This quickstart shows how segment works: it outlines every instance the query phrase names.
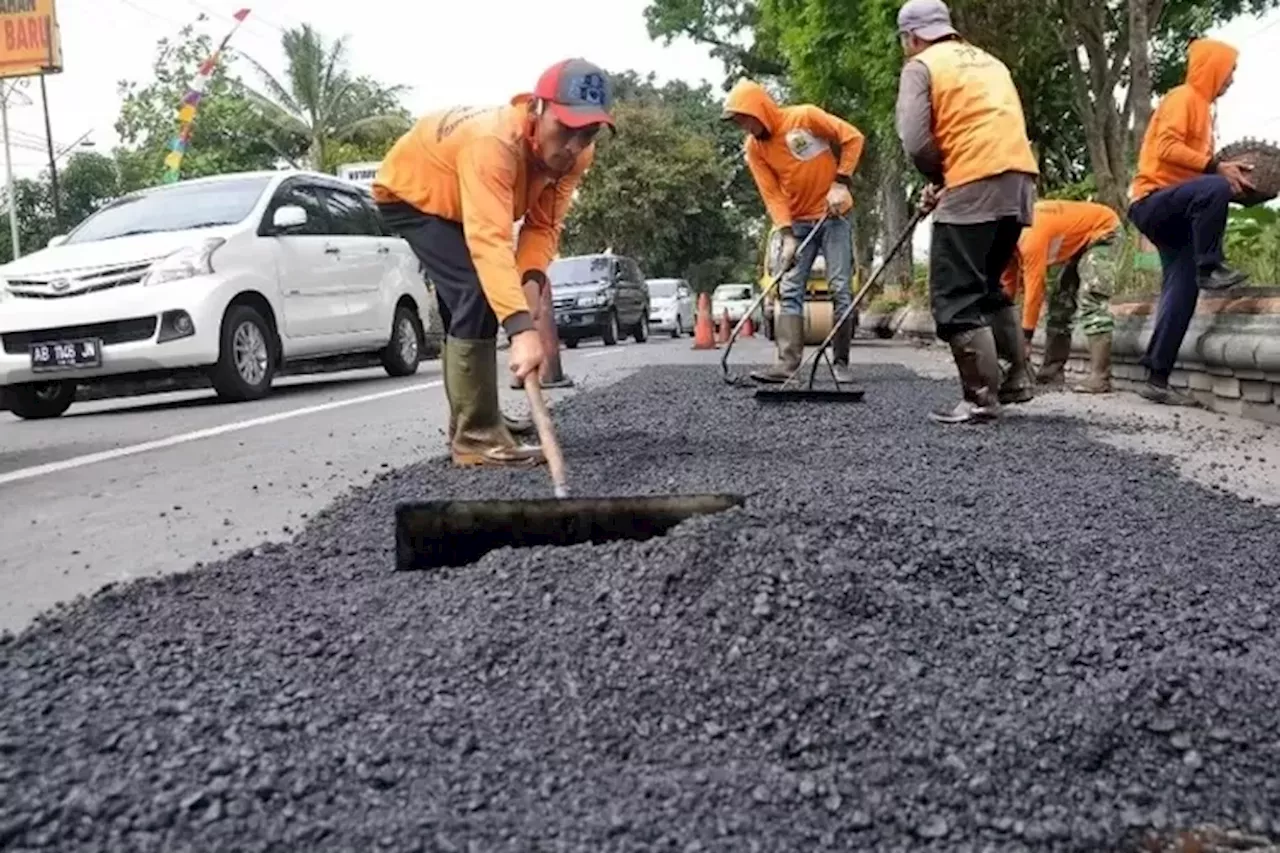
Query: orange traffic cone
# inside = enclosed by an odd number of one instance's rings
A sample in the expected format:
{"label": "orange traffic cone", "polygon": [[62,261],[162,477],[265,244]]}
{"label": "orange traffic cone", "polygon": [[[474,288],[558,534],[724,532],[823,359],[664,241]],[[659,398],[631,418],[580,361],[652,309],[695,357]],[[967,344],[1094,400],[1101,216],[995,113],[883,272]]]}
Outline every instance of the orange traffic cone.
{"label": "orange traffic cone", "polygon": [[754,336],[754,324],[749,314],[742,328],[740,335],[743,337],[749,338]]}
{"label": "orange traffic cone", "polygon": [[694,343],[692,348],[696,350],[717,349],[717,345],[714,339],[713,324],[711,318],[711,309],[709,295],[704,292],[699,295],[697,314],[695,325]]}
{"label": "orange traffic cone", "polygon": [[731,324],[727,309],[723,310],[721,319],[718,325],[716,339],[717,343],[728,343],[731,333]]}

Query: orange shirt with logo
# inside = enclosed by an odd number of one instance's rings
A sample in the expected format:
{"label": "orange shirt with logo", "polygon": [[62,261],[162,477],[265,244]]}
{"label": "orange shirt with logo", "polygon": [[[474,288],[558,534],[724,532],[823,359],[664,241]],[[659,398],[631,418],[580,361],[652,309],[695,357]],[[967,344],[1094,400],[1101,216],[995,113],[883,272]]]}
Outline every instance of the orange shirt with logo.
{"label": "orange shirt with logo", "polygon": [[[827,211],[827,192],[838,176],[851,177],[860,160],[865,142],[864,135],[853,125],[812,105],[779,107],[762,86],[750,80],[740,80],[726,97],[725,110],[752,116],[762,123],[770,135],[764,140],[749,135],[745,144],[745,158],[771,219],[776,226],[787,227],[795,221],[817,220]],[[839,160],[832,149],[832,144],[839,146]]]}
{"label": "orange shirt with logo", "polygon": [[931,103],[935,138],[941,152],[945,187],[952,188],[1011,171],[1037,175],[1039,170],[1027,135],[1025,117],[1016,87],[1006,66],[990,54],[963,41],[942,41],[915,55],[929,70]]}
{"label": "orange shirt with logo", "polygon": [[[378,202],[404,202],[426,214],[461,223],[484,294],[500,322],[529,308],[521,286],[522,275],[532,270],[543,272],[554,258],[573,194],[594,157],[594,145],[584,151],[569,174],[557,178],[539,170],[531,150],[531,96],[519,96],[506,106],[484,108],[460,107],[423,116],[387,153],[374,180],[371,193]],[[513,225],[523,217],[518,242],[513,239]]]}

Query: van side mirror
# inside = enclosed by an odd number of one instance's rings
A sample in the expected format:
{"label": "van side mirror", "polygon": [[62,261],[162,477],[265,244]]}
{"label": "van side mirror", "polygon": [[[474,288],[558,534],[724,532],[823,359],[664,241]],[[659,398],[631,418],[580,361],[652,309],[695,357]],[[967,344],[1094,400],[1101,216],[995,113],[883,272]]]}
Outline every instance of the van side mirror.
{"label": "van side mirror", "polygon": [[305,209],[296,205],[284,205],[275,210],[272,222],[274,231],[283,232],[295,229],[305,225],[308,221],[308,216]]}
{"label": "van side mirror", "polygon": [[64,234],[59,234],[50,238],[46,246],[47,248],[51,248],[59,246],[66,242],[68,235]]}

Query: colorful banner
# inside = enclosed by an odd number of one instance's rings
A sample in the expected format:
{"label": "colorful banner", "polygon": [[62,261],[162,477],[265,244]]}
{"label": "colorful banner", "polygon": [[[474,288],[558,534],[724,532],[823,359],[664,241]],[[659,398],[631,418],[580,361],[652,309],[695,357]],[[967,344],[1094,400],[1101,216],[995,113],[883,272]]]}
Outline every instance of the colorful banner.
{"label": "colorful banner", "polygon": [[62,72],[62,61],[60,35],[57,21],[55,0],[0,0],[0,78],[22,77]]}
{"label": "colorful banner", "polygon": [[195,116],[208,83],[223,51],[232,37],[251,11],[247,8],[237,11],[234,16],[236,23],[209,57],[200,67],[193,81],[192,87],[182,100],[178,112],[178,131],[170,143],[169,152],[164,159],[165,171],[162,181],[167,184],[179,181],[181,163],[193,130]]}

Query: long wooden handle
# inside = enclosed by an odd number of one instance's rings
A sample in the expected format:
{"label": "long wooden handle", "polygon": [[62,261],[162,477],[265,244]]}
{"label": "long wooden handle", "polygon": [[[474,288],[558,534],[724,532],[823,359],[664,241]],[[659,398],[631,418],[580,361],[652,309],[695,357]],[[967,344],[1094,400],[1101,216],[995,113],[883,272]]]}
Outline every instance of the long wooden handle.
{"label": "long wooden handle", "polygon": [[564,498],[568,496],[568,489],[563,457],[540,385],[536,369],[525,378],[524,387],[529,399],[532,417],[537,431],[543,452],[547,460],[553,483],[556,498]]}

